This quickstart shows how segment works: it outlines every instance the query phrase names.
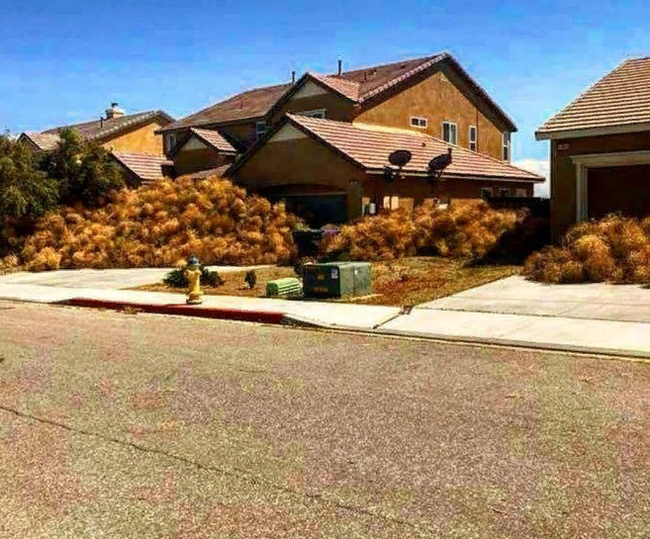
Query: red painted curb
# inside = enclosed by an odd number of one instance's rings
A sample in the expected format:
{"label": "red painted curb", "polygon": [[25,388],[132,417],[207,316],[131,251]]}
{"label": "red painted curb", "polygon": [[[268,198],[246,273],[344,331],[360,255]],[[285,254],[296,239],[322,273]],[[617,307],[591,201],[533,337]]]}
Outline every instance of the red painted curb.
{"label": "red painted curb", "polygon": [[73,298],[60,303],[69,306],[118,310],[126,308],[132,308],[143,312],[155,314],[165,314],[206,318],[254,322],[272,324],[282,324],[284,320],[284,313],[264,311],[250,311],[235,309],[200,307],[183,304],[168,304],[164,305],[144,304],[82,298]]}

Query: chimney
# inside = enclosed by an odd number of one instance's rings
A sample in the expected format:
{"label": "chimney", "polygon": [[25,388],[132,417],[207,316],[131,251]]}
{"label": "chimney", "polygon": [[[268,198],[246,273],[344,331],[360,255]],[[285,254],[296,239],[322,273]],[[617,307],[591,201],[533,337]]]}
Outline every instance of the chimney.
{"label": "chimney", "polygon": [[342,59],[338,59],[338,76],[341,76],[342,72]]}
{"label": "chimney", "polygon": [[112,102],[110,108],[106,109],[105,114],[106,112],[106,119],[108,120],[124,116],[125,115],[124,110],[122,110],[119,106],[117,102]]}
{"label": "chimney", "polygon": [[296,71],[292,71],[291,74],[291,83],[294,84],[296,79]]}

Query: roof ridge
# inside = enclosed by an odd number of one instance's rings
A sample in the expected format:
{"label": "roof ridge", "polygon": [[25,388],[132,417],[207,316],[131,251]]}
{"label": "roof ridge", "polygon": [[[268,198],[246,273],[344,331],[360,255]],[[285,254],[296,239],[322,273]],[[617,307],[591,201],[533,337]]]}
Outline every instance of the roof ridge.
{"label": "roof ridge", "polygon": [[[430,55],[416,56],[402,59],[386,63],[381,63],[372,65],[364,66],[349,70],[342,71],[341,75],[358,72],[381,67],[386,67],[403,63],[407,62],[411,62],[417,60],[430,60],[434,58],[440,56],[447,55],[450,53],[446,50]],[[331,76],[338,77],[338,73],[334,73],[334,74],[326,76]]]}
{"label": "roof ridge", "polygon": [[[40,132],[42,134],[55,134],[51,131],[57,131],[66,128],[73,128],[86,125],[95,123],[100,121],[98,118],[93,120],[88,120],[80,122],[73,124],[67,124],[45,130]],[[103,119],[104,123],[109,122],[113,120],[120,120],[137,116],[153,113],[164,113],[164,111],[152,109],[152,110],[143,111],[125,115],[110,119]]]}

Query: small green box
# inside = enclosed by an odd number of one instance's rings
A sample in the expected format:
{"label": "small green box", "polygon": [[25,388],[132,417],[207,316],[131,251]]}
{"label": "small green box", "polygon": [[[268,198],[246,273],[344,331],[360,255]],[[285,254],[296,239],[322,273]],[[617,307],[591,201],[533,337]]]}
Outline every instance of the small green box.
{"label": "small green box", "polygon": [[305,297],[332,297],[363,296],[372,294],[372,287],[371,264],[366,262],[332,262],[304,266],[303,288]]}
{"label": "small green box", "polygon": [[266,282],[266,293],[267,297],[285,297],[299,295],[302,291],[302,284],[299,278],[282,278]]}

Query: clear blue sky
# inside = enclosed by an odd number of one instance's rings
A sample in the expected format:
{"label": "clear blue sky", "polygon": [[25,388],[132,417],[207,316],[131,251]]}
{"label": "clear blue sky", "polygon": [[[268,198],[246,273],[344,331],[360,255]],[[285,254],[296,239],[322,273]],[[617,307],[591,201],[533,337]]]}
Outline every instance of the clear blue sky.
{"label": "clear blue sky", "polygon": [[112,100],[130,112],[161,108],[178,118],[251,86],[287,81],[291,70],[329,72],[335,70],[337,58],[342,57],[346,69],[449,50],[509,114],[520,128],[513,140],[513,159],[545,159],[548,151],[546,143],[534,142],[533,129],[574,97],[577,93],[627,57],[650,54],[650,2],[637,0],[623,2],[562,0],[544,1],[480,1],[476,2],[404,0],[330,0],[326,2],[202,0],[187,2],[176,0],[60,0],[27,2],[0,0],[0,127],[16,133],[97,118]]}

